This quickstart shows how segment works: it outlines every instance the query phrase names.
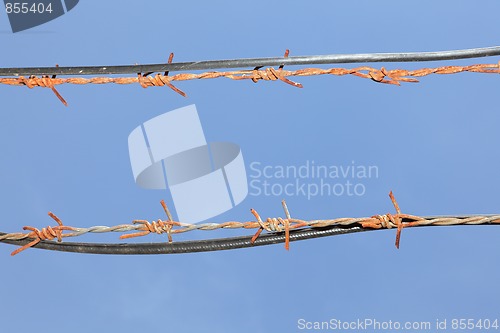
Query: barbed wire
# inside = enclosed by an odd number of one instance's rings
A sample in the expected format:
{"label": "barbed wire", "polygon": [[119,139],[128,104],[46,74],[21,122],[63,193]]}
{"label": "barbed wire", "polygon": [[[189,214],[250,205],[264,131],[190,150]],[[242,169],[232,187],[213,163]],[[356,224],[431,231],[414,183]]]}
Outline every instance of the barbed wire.
{"label": "barbed wire", "polygon": [[171,61],[162,64],[89,66],[43,67],[0,68],[0,76],[63,75],[94,75],[127,74],[163,72],[168,71],[172,72],[202,70],[245,68],[250,68],[270,66],[282,66],[324,64],[337,64],[383,62],[421,62],[466,59],[485,57],[500,56],[500,45],[491,47],[425,52],[370,53],[358,54],[338,54],[261,58],[249,58],[184,62],[171,63]]}
{"label": "barbed wire", "polygon": [[[11,78],[0,78],[0,84],[18,86],[50,88],[63,104],[67,106],[66,100],[60,95],[55,86],[65,84],[83,85],[88,84],[133,84],[138,83],[144,88],[150,87],[167,86],[185,98],[187,94],[175,86],[171,82],[204,79],[226,78],[234,80],[251,80],[255,83],[262,81],[273,81],[280,80],[295,87],[302,88],[302,84],[291,81],[288,77],[303,76],[334,75],[339,76],[351,75],[372,80],[379,83],[399,85],[403,82],[420,82],[415,78],[436,74],[454,74],[463,72],[486,73],[500,74],[500,62],[496,64],[478,64],[466,66],[444,66],[432,68],[423,68],[414,70],[398,69],[387,70],[384,66],[379,69],[367,66],[352,68],[307,68],[291,71],[283,69],[285,65],[339,63],[335,55],[327,56],[295,57],[294,61],[289,61],[289,50],[286,50],[283,58],[278,58],[280,62],[279,68],[270,67],[261,69],[264,65],[276,64],[276,58],[244,59],[186,63],[176,64],[172,63],[174,53],[170,54],[167,64],[161,65],[90,67],[80,67],[78,72],[74,67],[34,68],[12,68],[0,69],[0,76],[9,74],[17,77]],[[421,61],[470,58],[474,57],[500,55],[500,47],[440,52],[419,53],[424,56],[412,56],[412,53],[390,54],[377,54],[376,61],[383,59],[390,61]],[[256,66],[253,70],[211,71],[200,73],[181,73],[169,77],[170,67],[177,71],[218,68],[233,68],[237,63],[241,66],[251,64]],[[79,75],[129,73],[133,69],[139,70],[136,77],[126,77],[58,78],[55,75]],[[366,55],[349,55],[351,60],[369,59]],[[160,68],[165,69],[164,74],[158,73],[153,76],[154,71],[144,71],[152,68],[156,71]],[[29,73],[27,77],[20,75],[20,73]],[[32,73],[38,73],[42,76],[37,76]]]}
{"label": "barbed wire", "polygon": [[[207,231],[221,229],[258,229],[246,245],[255,245],[263,230],[270,233],[281,234],[287,250],[291,239],[290,234],[295,230],[312,229],[310,235],[301,239],[318,237],[314,231],[318,229],[318,235],[323,232],[322,228],[332,229],[336,228],[332,234],[354,232],[366,230],[386,229],[397,228],[395,245],[399,249],[402,228],[425,226],[476,225],[489,224],[500,224],[500,215],[445,216],[424,217],[402,213],[396,200],[391,192],[390,197],[397,214],[390,213],[368,217],[354,218],[341,218],[321,220],[307,220],[292,218],[285,201],[282,201],[285,217],[269,218],[263,221],[255,209],[250,210],[256,220],[247,222],[232,221],[221,223],[213,223],[191,224],[174,221],[164,201],[160,201],[169,219],[155,221],[135,220],[130,224],[124,224],[113,226],[95,226],[87,228],[65,226],[58,217],[49,211],[49,216],[57,222],[57,226],[49,226],[40,230],[31,226],[26,226],[22,229],[29,231],[16,233],[0,234],[0,242],[25,241],[21,247],[11,253],[15,255],[31,247],[35,247],[41,242],[57,239],[58,242],[62,242],[63,238],[74,237],[89,233],[102,233],[115,232],[124,233],[119,239],[126,239],[148,235],[152,233],[161,234],[167,234],[169,244],[173,243],[172,235],[197,230]],[[244,247],[245,243],[241,243],[236,247],[235,243],[225,248],[233,248]],[[184,250],[183,253],[199,251],[199,246],[194,246],[195,251]],[[208,251],[213,250],[214,246],[204,249]],[[221,245],[215,244],[215,249]],[[81,249],[86,247],[80,244]],[[183,244],[185,250],[187,245]]]}

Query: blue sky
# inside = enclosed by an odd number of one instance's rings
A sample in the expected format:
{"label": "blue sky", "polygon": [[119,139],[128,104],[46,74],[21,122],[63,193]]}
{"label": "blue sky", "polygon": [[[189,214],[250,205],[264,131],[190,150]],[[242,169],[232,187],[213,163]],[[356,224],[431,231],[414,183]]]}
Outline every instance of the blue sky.
{"label": "blue sky", "polygon": [[[393,190],[404,213],[423,215],[498,213],[497,189],[500,184],[497,125],[500,120],[497,102],[499,76],[467,73],[424,77],[419,84],[383,85],[355,77],[307,77],[296,79],[305,86],[301,90],[279,82],[235,82],[224,79],[181,82],[176,85],[189,95],[185,99],[167,88],[142,88],[138,85],[64,86],[57,88],[70,104],[65,108],[49,89],[1,86],[0,141],[2,156],[0,166],[1,232],[17,232],[26,224],[42,228],[52,223],[46,211],[54,211],[67,225],[83,226],[127,224],[132,220],[165,218],[159,200],[172,204],[169,192],[140,189],[133,181],[127,146],[128,134],[144,121],[176,108],[196,103],[207,141],[228,141],[240,144],[247,168],[253,162],[271,166],[299,166],[311,160],[318,165],[376,165],[379,177],[358,180],[367,189],[363,196],[248,196],[239,206],[212,219],[216,222],[253,219],[248,209],[256,208],[263,217],[283,216],[280,201],[285,198],[293,216],[307,219],[382,214],[394,211],[387,194]],[[30,250],[11,258],[12,245],[0,245],[3,290],[0,311],[3,332],[43,330],[82,332],[110,330],[125,332],[299,332],[297,320],[318,321],[372,318],[382,321],[431,321],[459,318],[498,318],[499,288],[500,230],[493,226],[405,229],[400,250],[394,248],[395,232],[387,230],[292,243],[288,253],[282,245],[222,252],[164,256],[97,256]],[[15,34],[11,33],[6,14],[0,14],[1,67],[141,64],[165,62],[172,51],[176,61],[282,56],[286,48],[294,55],[345,53],[430,51],[498,45],[500,3],[455,1],[381,2],[253,2],[247,5],[229,1],[183,2],[82,1],[71,12],[40,27]],[[498,62],[498,57],[439,63],[413,64],[374,64],[391,68],[412,68]],[[245,231],[224,231],[209,233],[200,231],[174,237],[174,240],[242,235]],[[81,237],[80,241],[119,242],[117,234]],[[163,241],[166,237],[154,235],[137,241]],[[280,185],[291,179],[274,179]]]}

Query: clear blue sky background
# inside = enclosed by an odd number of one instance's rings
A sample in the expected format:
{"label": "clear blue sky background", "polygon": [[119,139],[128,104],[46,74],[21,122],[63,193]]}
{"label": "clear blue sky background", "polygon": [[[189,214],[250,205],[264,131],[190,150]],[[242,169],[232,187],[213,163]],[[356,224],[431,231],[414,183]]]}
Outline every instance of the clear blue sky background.
{"label": "clear blue sky background", "polygon": [[[321,165],[377,165],[380,177],[361,181],[366,187],[365,196],[285,196],[293,216],[307,219],[381,214],[394,211],[387,194],[393,190],[404,212],[421,215],[499,213],[498,87],[499,75],[464,74],[423,77],[420,83],[396,87],[354,77],[317,77],[296,79],[305,86],[300,90],[280,82],[235,82],[223,79],[177,83],[190,96],[186,99],[166,88],[142,88],[138,85],[60,86],[59,91],[70,104],[66,109],[48,89],[0,86],[0,164],[1,232],[18,232],[25,224],[40,227],[54,224],[46,214],[50,209],[71,226],[117,225],[139,218],[151,220],[165,217],[158,200],[172,202],[168,192],[142,190],[134,184],[128,156],[127,137],[136,126],[153,117],[182,106],[196,104],[208,141],[232,141],[241,146],[247,167],[254,161],[267,165],[300,165],[309,160]],[[292,243],[289,253],[280,245],[224,252],[161,256],[97,256],[30,250],[11,258],[12,245],[0,244],[1,276],[0,327],[2,332],[66,331],[175,332],[298,332],[297,321],[350,320],[360,318],[400,321],[431,321],[458,318],[498,318],[500,302],[500,229],[492,226],[408,229],[403,232],[401,250],[394,249],[394,230],[333,237]],[[72,11],[58,19],[28,31],[12,34],[5,13],[0,13],[1,67],[140,64],[166,62],[170,52],[175,52],[175,61],[281,56],[287,47],[293,55],[444,50],[498,45],[500,2],[416,1],[271,2],[189,1],[82,1]],[[212,221],[251,220],[249,208],[256,208],[262,216],[282,216],[281,196],[249,196],[242,204]],[[374,64],[379,66],[411,68],[497,62],[498,58],[438,63],[414,64]],[[199,232],[174,238],[178,239],[242,235],[245,231]],[[80,241],[118,242],[118,234],[81,237]],[[166,237],[154,235],[138,241],[162,241]]]}

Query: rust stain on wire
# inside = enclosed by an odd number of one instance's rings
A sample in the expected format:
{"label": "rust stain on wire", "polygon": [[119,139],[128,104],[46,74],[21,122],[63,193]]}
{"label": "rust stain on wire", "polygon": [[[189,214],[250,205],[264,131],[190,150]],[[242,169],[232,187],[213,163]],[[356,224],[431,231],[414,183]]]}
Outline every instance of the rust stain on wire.
{"label": "rust stain on wire", "polygon": [[[432,68],[423,68],[414,70],[398,69],[389,70],[384,67],[376,68],[365,66],[350,68],[333,67],[328,69],[316,68],[306,68],[293,71],[284,69],[283,64],[277,68],[271,67],[263,68],[259,66],[249,70],[215,71],[208,71],[201,73],[181,73],[174,75],[169,75],[169,71],[153,75],[153,72],[137,73],[137,77],[99,77],[85,78],[81,77],[65,78],[58,78],[54,75],[34,76],[36,75],[0,78],[0,84],[19,86],[25,86],[29,88],[39,87],[50,88],[63,104],[67,106],[66,102],[54,86],[65,84],[83,85],[88,84],[139,84],[144,88],[166,86],[186,98],[187,94],[175,86],[171,82],[204,79],[228,78],[234,80],[250,80],[256,83],[260,81],[275,81],[279,80],[297,88],[303,88],[302,84],[290,80],[289,77],[296,77],[326,75],[342,76],[349,75],[370,79],[375,82],[399,86],[403,82],[420,82],[417,78],[435,74],[453,74],[465,72],[500,74],[500,62],[496,64],[478,64],[466,66],[444,66]],[[172,65],[174,53],[170,53],[167,65]],[[289,59],[289,50],[286,50],[283,59]]]}
{"label": "rust stain on wire", "polygon": [[41,241],[57,239],[58,242],[62,242],[63,238],[79,236],[88,233],[121,232],[119,233],[135,232],[121,235],[120,239],[145,236],[152,233],[161,234],[167,234],[169,244],[173,242],[172,235],[197,230],[236,229],[258,229],[251,239],[253,245],[264,230],[270,233],[284,233],[285,248],[289,250],[290,236],[291,230],[299,230],[332,227],[358,226],[363,229],[386,229],[397,228],[395,245],[399,249],[401,233],[404,228],[422,226],[478,225],[483,224],[500,224],[500,215],[484,216],[480,215],[463,217],[422,217],[402,213],[392,191],[389,195],[396,211],[396,215],[390,213],[368,217],[354,218],[341,218],[322,220],[305,220],[292,218],[285,201],[281,201],[286,217],[267,218],[264,222],[254,208],[250,212],[256,217],[254,221],[241,222],[233,221],[218,223],[191,224],[174,221],[164,201],[160,201],[168,218],[169,219],[150,222],[146,220],[135,220],[130,224],[124,224],[110,227],[104,226],[96,226],[88,228],[81,228],[65,226],[59,218],[49,211],[49,215],[57,222],[57,226],[50,226],[40,230],[27,225],[23,229],[31,232],[19,233],[12,233],[0,235],[0,241],[10,240],[14,241],[28,239],[28,243],[12,252],[12,256],[36,245]]}

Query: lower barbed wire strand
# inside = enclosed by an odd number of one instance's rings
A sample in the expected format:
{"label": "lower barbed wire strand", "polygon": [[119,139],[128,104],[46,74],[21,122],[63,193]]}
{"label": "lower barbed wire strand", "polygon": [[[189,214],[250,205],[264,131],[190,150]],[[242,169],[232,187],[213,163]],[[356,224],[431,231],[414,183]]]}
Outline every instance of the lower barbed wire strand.
{"label": "lower barbed wire strand", "polygon": [[[123,224],[110,227],[104,226],[96,226],[88,228],[78,228],[64,225],[61,219],[50,211],[48,215],[58,224],[40,229],[32,226],[24,226],[23,229],[30,232],[20,233],[0,234],[0,241],[13,244],[18,243],[23,245],[11,253],[12,256],[39,244],[51,244],[43,241],[57,239],[58,244],[62,242],[63,238],[79,236],[88,233],[123,232],[136,231],[121,235],[119,239],[125,239],[145,236],[152,233],[161,234],[167,234],[168,240],[167,253],[178,253],[208,251],[215,251],[210,246],[226,244],[228,248],[237,248],[251,246],[256,244],[263,245],[260,241],[261,232],[265,230],[270,233],[265,236],[268,241],[276,237],[284,241],[286,250],[289,250],[291,238],[298,240],[299,235],[315,235],[327,230],[335,234],[359,231],[396,228],[396,237],[395,246],[399,249],[402,229],[410,227],[427,226],[471,225],[500,224],[500,215],[444,216],[436,216],[424,217],[402,213],[399,205],[392,191],[389,196],[397,214],[374,215],[370,217],[352,218],[341,218],[321,220],[305,220],[292,218],[285,200],[281,201],[286,218],[274,217],[263,220],[255,209],[249,210],[256,220],[244,222],[232,221],[220,223],[205,223],[197,224],[183,223],[173,220],[166,204],[162,199],[160,202],[169,220],[159,219],[155,221],[135,220],[130,224]],[[224,239],[173,243],[172,234],[182,233],[197,230],[236,229],[234,228],[257,229],[252,237],[228,238]],[[88,244],[90,246],[103,248],[117,246],[121,248],[124,244],[104,244],[100,245]],[[186,251],[182,250],[179,246],[192,246]],[[227,241],[235,241],[239,242],[235,247]],[[208,249],[196,248],[204,244]],[[71,243],[76,244],[84,247],[84,243]]]}
{"label": "lower barbed wire strand", "polygon": [[[203,240],[186,241],[169,243],[165,242],[157,243],[111,243],[107,244],[97,243],[87,243],[67,242],[61,243],[53,241],[41,241],[34,245],[35,248],[56,251],[79,253],[114,255],[141,255],[164,254],[177,254],[229,250],[284,243],[286,239],[284,232],[276,233],[263,234],[252,243],[252,237],[248,236]],[[348,226],[335,226],[319,228],[308,228],[290,231],[289,242],[353,233],[380,230],[385,229],[367,229],[355,224]],[[6,239],[1,239],[6,233],[0,233],[0,241],[9,244],[21,246],[28,244],[32,239],[27,238],[18,240]],[[478,225],[468,223],[466,224],[425,224],[418,226],[420,227],[462,225]],[[434,217],[445,222],[454,217]],[[480,225],[491,225],[484,223]]]}

